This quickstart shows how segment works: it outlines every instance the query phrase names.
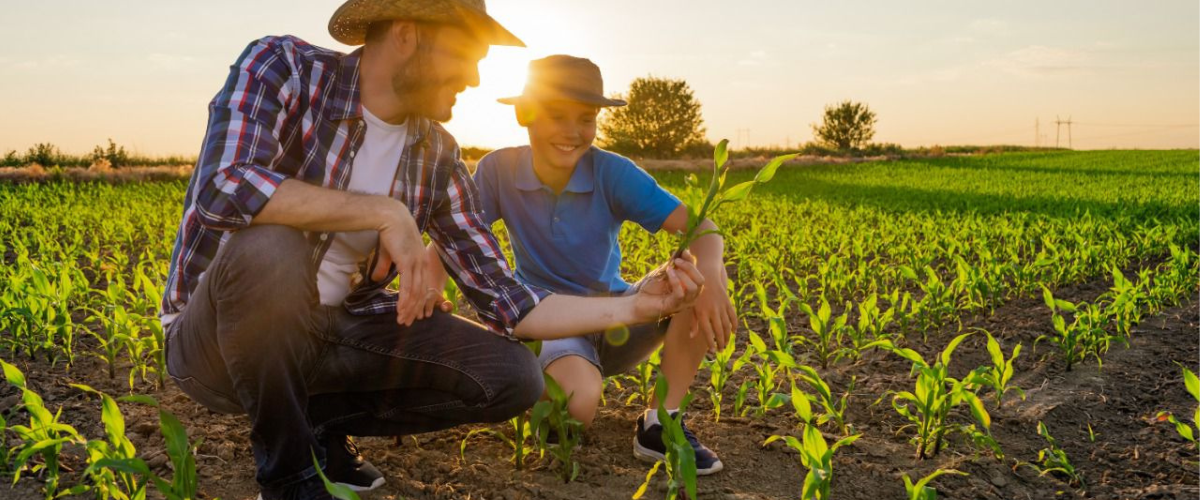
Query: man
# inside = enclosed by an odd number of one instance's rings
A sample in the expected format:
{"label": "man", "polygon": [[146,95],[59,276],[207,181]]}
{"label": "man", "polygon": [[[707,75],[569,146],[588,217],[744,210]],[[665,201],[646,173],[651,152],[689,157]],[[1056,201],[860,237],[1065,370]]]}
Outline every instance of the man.
{"label": "man", "polygon": [[[333,14],[329,30],[337,41],[364,47],[348,55],[308,45],[295,37],[268,37],[251,43],[234,65],[223,89],[213,98],[204,144],[187,192],[162,306],[169,374],[186,394],[212,410],[249,414],[258,481],[264,498],[328,498],[313,468],[313,453],[330,479],[364,491],[383,484],[383,476],[360,456],[346,435],[400,435],[432,431],[465,423],[502,421],[531,406],[542,392],[541,374],[533,355],[515,340],[581,335],[613,325],[650,322],[692,305],[704,282],[691,260],[677,259],[656,272],[659,284],[630,297],[583,298],[558,295],[516,282],[480,213],[477,194],[454,140],[437,122],[448,120],[458,92],[478,84],[477,64],[490,44],[523,45],[486,13],[482,0],[349,0]],[[488,328],[437,309],[439,291],[429,286],[432,266],[444,266]],[[428,253],[422,243],[422,231],[434,242]],[[398,277],[398,293],[384,288]]]}

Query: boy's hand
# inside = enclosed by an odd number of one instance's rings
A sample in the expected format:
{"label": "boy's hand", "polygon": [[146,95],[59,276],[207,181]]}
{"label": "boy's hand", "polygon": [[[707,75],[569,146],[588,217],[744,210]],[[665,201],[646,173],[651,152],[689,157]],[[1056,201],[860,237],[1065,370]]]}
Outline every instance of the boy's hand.
{"label": "boy's hand", "polygon": [[638,291],[635,297],[635,315],[646,322],[655,320],[672,315],[693,305],[704,286],[704,277],[697,269],[690,254],[686,252],[681,257],[655,270]]}
{"label": "boy's hand", "polygon": [[698,332],[708,344],[710,351],[714,353],[725,348],[736,328],[737,322],[737,315],[725,285],[727,281],[727,273],[723,265],[716,271],[709,274],[716,282],[719,278],[719,283],[712,283],[708,286],[704,287],[692,309],[694,317],[693,328],[690,333],[690,337],[695,338]]}

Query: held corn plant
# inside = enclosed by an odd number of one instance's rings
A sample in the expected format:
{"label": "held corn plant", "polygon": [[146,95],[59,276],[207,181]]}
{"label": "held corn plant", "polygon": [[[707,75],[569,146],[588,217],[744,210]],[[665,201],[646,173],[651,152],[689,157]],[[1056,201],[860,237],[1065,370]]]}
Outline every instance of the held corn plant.
{"label": "held corn plant", "polygon": [[673,500],[678,498],[697,499],[697,470],[695,452],[683,432],[682,421],[686,408],[693,398],[689,391],[679,405],[679,409],[673,417],[663,405],[669,390],[665,375],[660,373],[655,384],[655,395],[658,402],[657,413],[662,430],[662,439],[666,449],[665,460],[657,461],[648,472],[642,485],[637,489],[632,498],[638,500],[645,494],[653,477],[661,468],[665,471],[667,478],[667,500]]}
{"label": "held corn plant", "polygon": [[[778,156],[769,161],[752,179],[725,189],[725,183],[729,168],[728,164],[728,139],[722,139],[714,150],[714,166],[707,191],[699,208],[689,202],[687,230],[681,235],[678,245],[672,255],[679,256],[698,238],[708,233],[708,231],[700,232],[698,227],[713,212],[723,204],[741,201],[747,198],[756,185],[769,182],[783,163],[796,157],[796,154]],[[686,179],[687,186],[695,188],[699,183],[694,175],[689,175]]]}
{"label": "held corn plant", "polygon": [[833,454],[840,448],[856,441],[862,435],[858,434],[844,437],[830,446],[813,421],[813,414],[804,395],[800,394],[798,398],[794,397],[792,402],[800,401],[796,405],[797,415],[805,422],[801,441],[792,436],[771,435],[763,444],[764,447],[780,439],[800,454],[802,465],[808,469],[803,485],[801,495],[801,500],[830,500],[830,489],[833,475],[832,462]]}
{"label": "held corn plant", "polygon": [[[24,374],[14,366],[0,359],[0,366],[8,383],[21,391],[21,404],[29,416],[29,425],[12,425],[8,429],[20,439],[22,443],[10,451],[17,454],[13,457],[14,485],[18,482],[24,471],[41,475],[46,479],[42,489],[45,498],[49,500],[82,494],[88,490],[88,485],[77,485],[65,490],[59,490],[61,466],[59,458],[64,446],[68,444],[82,444],[86,442],[72,426],[58,421],[61,416],[61,409],[53,414],[45,407],[43,400],[38,394],[28,388]],[[42,463],[29,463],[34,456],[40,456]]]}
{"label": "held corn plant", "polygon": [[912,362],[912,371],[918,374],[914,390],[893,393],[892,404],[896,411],[912,423],[905,427],[914,427],[916,431],[913,441],[917,446],[916,457],[920,459],[931,458],[936,455],[942,446],[945,434],[953,428],[947,420],[950,410],[965,403],[978,423],[986,430],[990,429],[991,418],[978,396],[963,382],[949,376],[948,368],[953,352],[972,332],[968,332],[955,337],[931,364],[911,349],[895,347],[890,341],[881,341],[880,348],[894,353]]}

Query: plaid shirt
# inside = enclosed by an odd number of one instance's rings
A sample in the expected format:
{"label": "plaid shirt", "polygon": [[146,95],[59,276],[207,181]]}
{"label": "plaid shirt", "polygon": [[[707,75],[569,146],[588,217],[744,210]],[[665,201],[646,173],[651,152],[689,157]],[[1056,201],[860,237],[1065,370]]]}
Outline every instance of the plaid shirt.
{"label": "plaid shirt", "polygon": [[[294,37],[265,37],[250,44],[233,66],[225,85],[209,105],[210,116],[203,146],[184,201],[184,212],[176,238],[160,314],[166,317],[181,312],[222,243],[235,231],[247,227],[283,181],[290,178],[331,189],[346,190],[355,155],[362,143],[365,129],[360,102],[360,50],[348,55],[312,46]],[[427,119],[411,117],[404,149],[392,185],[392,196],[410,209],[420,231],[427,233],[440,250],[443,263],[488,328],[509,337],[517,322],[550,292],[515,281],[497,241],[482,217],[477,191],[453,138],[441,125]],[[396,293],[385,287],[396,277],[394,272],[381,282],[363,281],[354,288],[343,304],[354,315],[395,312]],[[313,262],[319,265],[334,238],[331,233],[309,232],[305,234],[314,247]]]}

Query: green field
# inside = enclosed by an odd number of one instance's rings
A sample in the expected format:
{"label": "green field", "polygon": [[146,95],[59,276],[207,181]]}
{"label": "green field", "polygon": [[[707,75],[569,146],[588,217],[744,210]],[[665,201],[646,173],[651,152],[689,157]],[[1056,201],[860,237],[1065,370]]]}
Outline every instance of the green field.
{"label": "green field", "polygon": [[[724,206],[714,219],[726,236],[726,256],[742,324],[737,347],[709,362],[694,387],[693,413],[717,430],[729,418],[766,422],[775,429],[796,429],[804,419],[797,398],[811,400],[813,423],[788,434],[809,446],[817,438],[863,434],[861,441],[838,450],[839,455],[871,445],[899,447],[925,457],[889,465],[892,476],[932,472],[931,465],[973,469],[944,456],[975,453],[981,470],[1009,474],[1013,458],[1034,463],[1040,439],[1030,421],[1018,426],[989,414],[1018,415],[1023,400],[984,380],[991,366],[978,325],[1004,307],[1040,308],[1042,341],[1035,352],[1031,335],[995,333],[1007,357],[1019,340],[1025,344],[1016,379],[1035,385],[1071,369],[1095,370],[1112,353],[1133,343],[1138,325],[1155,314],[1195,302],[1200,272],[1196,249],[1200,233],[1200,159],[1195,151],[1110,151],[994,154],[785,168],[743,202]],[[69,183],[2,184],[0,192],[0,356],[49,382],[64,377],[113,392],[163,395],[162,333],[155,316],[187,183],[178,181],[139,184]],[[53,453],[105,435],[47,427],[38,435],[12,430],[31,418],[0,408],[13,454],[0,453],[0,474],[53,461],[44,447],[21,455],[44,440],[59,440]],[[628,224],[622,235],[626,279],[634,279],[663,261],[676,242]],[[756,489],[753,480],[721,479],[727,487],[768,497],[798,489],[809,467],[776,443],[756,451],[795,467],[766,471],[781,477],[779,489]],[[608,405],[621,414],[637,410],[653,365],[608,386]],[[942,364],[920,365],[961,334],[969,334],[970,366],[955,366],[949,379]],[[942,414],[926,414],[921,403],[894,399],[900,391],[944,391],[947,398]],[[85,477],[79,458],[59,484],[36,483],[41,490],[117,481],[110,476]],[[1086,488],[1058,472],[1022,484],[1040,493]],[[627,498],[639,485],[644,469],[602,483],[626,488],[596,498]],[[684,188],[683,172],[654,172],[661,183],[687,200],[697,196]],[[955,475],[941,477],[960,497],[981,494],[981,487]],[[244,470],[241,489],[253,484],[253,460],[242,455],[233,465]],[[466,449],[499,463],[507,457],[498,445]],[[199,482],[209,496],[234,497],[246,491]],[[885,359],[889,384],[858,384],[871,376]],[[1192,414],[1175,399],[1142,413],[1173,407],[1187,425]],[[87,416],[63,414],[63,422],[95,422],[99,400]],[[992,480],[997,496],[1010,497],[1020,491]],[[1195,368],[1194,349],[1171,359]],[[851,391],[857,404],[838,408],[837,397]],[[555,483],[535,474],[525,481],[553,489]],[[732,172],[728,184],[750,179],[754,172]],[[1099,441],[1138,430],[1117,426]],[[1183,395],[1183,376],[1176,373],[1170,389]],[[1010,450],[1008,436],[1020,433],[1020,445]],[[1039,370],[1037,379],[1019,377],[1021,370]],[[1083,461],[1088,453],[1076,447],[1070,458]],[[883,495],[903,491],[898,478]],[[124,488],[146,481],[134,473]],[[997,449],[1009,449],[1008,458],[992,458]],[[832,499],[843,487],[834,476]],[[491,483],[467,480],[468,489]],[[870,433],[882,425],[897,432]],[[221,467],[201,458],[199,467]],[[539,466],[552,471],[548,457]]]}

